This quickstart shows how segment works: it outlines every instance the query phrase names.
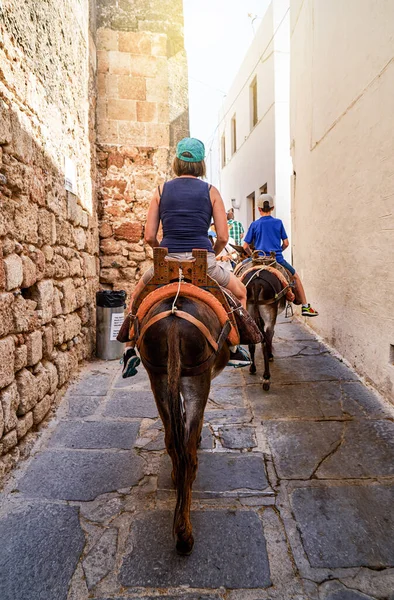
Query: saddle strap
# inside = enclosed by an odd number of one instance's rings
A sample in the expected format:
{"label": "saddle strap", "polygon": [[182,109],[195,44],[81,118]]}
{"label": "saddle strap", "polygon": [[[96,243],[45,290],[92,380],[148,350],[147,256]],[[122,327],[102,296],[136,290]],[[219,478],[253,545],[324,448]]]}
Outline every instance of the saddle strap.
{"label": "saddle strap", "polygon": [[[287,301],[291,302],[296,298],[292,290],[293,285],[289,283],[284,275],[277,269],[270,266],[262,266],[260,267],[252,267],[245,271],[240,277],[240,278],[243,283],[245,278],[249,273],[253,272],[257,275],[262,271],[267,271],[275,275],[279,280],[282,286],[282,290],[283,294],[279,295],[280,294],[276,295],[274,299],[269,302],[264,302],[261,304],[267,304],[276,302],[283,296],[281,295],[286,295]],[[246,287],[252,279],[251,278],[246,284]]]}
{"label": "saddle strap", "polygon": [[[221,349],[224,343],[228,336],[231,326],[230,321],[227,321],[222,328],[221,332],[218,339],[217,346],[217,350],[213,353],[204,361],[198,365],[194,365],[193,367],[182,367],[181,375],[185,376],[194,376],[198,375],[202,373],[212,366],[215,360],[217,354]],[[141,353],[141,359],[145,367],[151,371],[157,373],[165,373],[167,369],[166,366],[159,366],[151,364]]]}
{"label": "saddle strap", "polygon": [[[200,300],[209,306],[216,314],[222,327],[229,319],[229,316],[220,302],[212,293],[188,283],[182,282],[179,290],[179,283],[175,282],[166,285],[154,290],[145,297],[138,309],[137,314],[140,323],[149,311],[158,301],[173,297],[178,293],[181,297],[185,296],[189,298]],[[229,334],[229,340],[231,345],[237,345],[239,342],[239,336],[236,329],[232,324]],[[130,339],[134,337],[133,329],[131,326]]]}
{"label": "saddle strap", "polygon": [[218,343],[214,340],[209,331],[207,327],[200,321],[193,316],[186,312],[178,309],[173,312],[170,310],[165,311],[156,315],[149,320],[142,328],[140,332],[139,339],[137,342],[138,349],[140,345],[140,340],[142,340],[143,336],[147,330],[149,328],[154,324],[160,320],[172,314],[189,322],[196,326],[201,332],[205,337],[216,353],[218,350]]}

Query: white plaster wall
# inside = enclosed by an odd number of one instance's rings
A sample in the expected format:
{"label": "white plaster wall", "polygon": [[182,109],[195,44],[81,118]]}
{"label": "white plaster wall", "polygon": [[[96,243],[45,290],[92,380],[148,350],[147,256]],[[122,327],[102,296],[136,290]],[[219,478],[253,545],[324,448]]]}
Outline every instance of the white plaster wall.
{"label": "white plaster wall", "polygon": [[394,344],[394,315],[391,307],[394,273],[394,135],[393,91],[394,87],[394,46],[393,41],[394,3],[389,1],[357,0],[339,1],[306,0],[291,4],[291,129],[293,162],[296,178],[293,200],[293,243],[294,261],[304,282],[308,298],[319,311],[321,315],[308,323],[331,344],[383,393],[394,398],[394,368],[390,359],[390,345]]}
{"label": "white plaster wall", "polygon": [[285,254],[286,258],[291,262],[291,191],[290,187],[292,170],[292,163],[290,153],[290,118],[289,105],[290,83],[290,25],[289,0],[276,0],[273,4],[274,46],[275,50],[274,55],[275,113],[275,202],[276,206],[275,215],[283,221],[290,243],[289,249]]}
{"label": "white plaster wall", "polygon": [[[220,173],[220,188],[227,208],[231,206],[231,199],[235,198],[240,205],[239,210],[235,210],[235,218],[242,222],[246,231],[252,220],[251,207],[247,197],[254,191],[257,199],[259,195],[259,188],[266,183],[268,192],[275,197],[276,206],[275,214],[284,221],[289,237],[291,233],[290,220],[290,186],[291,164],[289,147],[289,23],[288,0],[274,0],[269,7],[226,99],[220,116],[219,133],[219,141],[225,131],[227,163]],[[257,76],[258,114],[258,124],[251,130],[250,95],[250,85]],[[237,121],[237,152],[231,156],[231,119],[235,113]]]}

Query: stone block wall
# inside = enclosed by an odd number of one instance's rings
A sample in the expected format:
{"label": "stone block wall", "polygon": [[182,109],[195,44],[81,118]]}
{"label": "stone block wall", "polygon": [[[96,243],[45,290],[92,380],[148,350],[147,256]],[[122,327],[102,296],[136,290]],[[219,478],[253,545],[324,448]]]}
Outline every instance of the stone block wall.
{"label": "stone block wall", "polygon": [[[2,0],[0,13],[0,476],[12,467],[32,430],[43,420],[80,360],[91,355],[95,336],[95,293],[98,283],[98,229],[95,196],[95,47],[89,28],[89,0],[73,0],[37,2],[33,0]],[[77,176],[75,194],[65,190],[65,157],[75,162]]]}
{"label": "stone block wall", "polygon": [[117,4],[108,0],[98,0],[97,7],[98,104],[97,109],[98,171],[98,185],[100,228],[100,280],[102,287],[125,290],[130,294],[142,273],[150,266],[151,250],[143,244],[144,225],[151,195],[157,186],[171,176],[170,166],[177,141],[188,134],[187,65],[183,42],[183,13],[181,0],[126,0]]}

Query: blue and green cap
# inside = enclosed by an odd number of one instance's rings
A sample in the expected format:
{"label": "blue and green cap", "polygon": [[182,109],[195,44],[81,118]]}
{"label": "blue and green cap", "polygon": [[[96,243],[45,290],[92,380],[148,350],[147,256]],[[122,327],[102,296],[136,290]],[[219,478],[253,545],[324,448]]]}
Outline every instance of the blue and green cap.
{"label": "blue and green cap", "polygon": [[205,156],[205,148],[203,142],[195,138],[185,137],[177,144],[176,153],[177,158],[183,161],[188,162],[200,162],[204,160]]}

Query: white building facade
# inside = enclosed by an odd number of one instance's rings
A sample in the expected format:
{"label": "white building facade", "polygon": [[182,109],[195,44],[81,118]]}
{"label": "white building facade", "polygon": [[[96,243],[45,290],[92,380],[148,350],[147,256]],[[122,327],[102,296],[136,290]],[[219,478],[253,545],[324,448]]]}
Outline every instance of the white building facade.
{"label": "white building facade", "polygon": [[363,375],[388,397],[394,398],[394,318],[392,306],[394,267],[394,41],[393,33],[394,7],[393,1],[357,0],[291,0],[291,143],[295,176],[293,188],[293,251],[295,264],[303,280],[308,296],[321,314],[309,324]]}
{"label": "white building facade", "polygon": [[[289,0],[273,0],[270,5],[226,98],[219,118],[220,174],[220,189],[226,208],[235,207],[235,219],[241,221],[246,231],[252,221],[259,218],[256,202],[261,192],[267,192],[275,198],[275,216],[282,219],[289,237],[291,233],[290,189],[291,183],[291,171],[289,120],[289,55],[290,33]],[[290,253],[286,258],[290,260]]]}

